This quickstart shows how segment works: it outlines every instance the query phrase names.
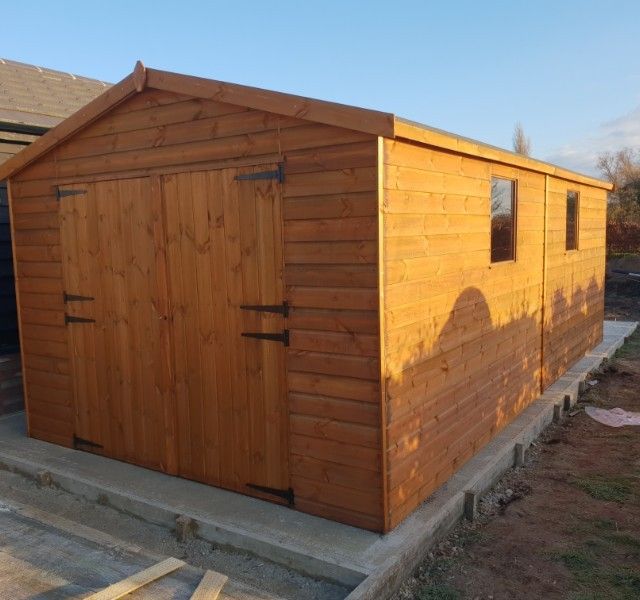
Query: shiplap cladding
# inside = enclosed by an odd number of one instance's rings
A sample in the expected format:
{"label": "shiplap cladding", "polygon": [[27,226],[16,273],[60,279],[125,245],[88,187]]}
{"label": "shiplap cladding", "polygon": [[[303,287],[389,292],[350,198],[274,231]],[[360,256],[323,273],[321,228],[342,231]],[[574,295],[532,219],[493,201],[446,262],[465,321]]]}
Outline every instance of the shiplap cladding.
{"label": "shiplap cladding", "polygon": [[[388,517],[391,527],[400,521],[538,395],[540,386],[545,175],[387,139],[384,146],[384,237],[383,266],[384,274],[385,370],[388,483]],[[516,261],[490,264],[490,180],[492,175],[517,180],[518,222]]]}
{"label": "shiplap cladding", "polygon": [[41,439],[69,446],[74,425],[64,313],[58,204],[53,185],[62,181],[145,175],[152,170],[204,164],[215,169],[216,161],[284,159],[286,177],[282,190],[286,298],[293,307],[288,323],[291,343],[287,353],[291,482],[299,509],[374,529],[382,528],[379,413],[380,409],[377,284],[377,186],[376,137],[362,133],[164,91],[149,89],[133,97],[25,169],[12,182],[12,190],[19,293],[22,309],[22,330],[30,435]]}
{"label": "shiplap cladding", "polygon": [[[54,186],[84,186],[98,196],[141,188],[117,202],[136,217],[136,239],[147,240],[148,274],[158,273],[158,300],[150,303],[170,324],[162,327],[167,367],[155,401],[163,415],[165,447],[153,455],[156,468],[252,494],[229,462],[262,465],[260,439],[271,439],[269,456],[282,458],[282,468],[270,474],[280,488],[293,487],[296,509],[381,532],[398,524],[601,337],[606,185],[544,164],[400,121],[388,115],[155,71],[146,75],[142,65],[84,112],[68,120],[15,165],[10,184],[29,432],[34,437],[69,446],[79,422],[69,359],[74,344],[64,323],[61,215],[76,219],[74,211],[61,211]],[[516,260],[490,263],[492,176],[515,180],[517,192]],[[209,391],[247,387],[228,383],[245,373],[255,384],[276,371],[283,386],[270,387],[270,404],[237,406],[227,397],[226,412],[235,416],[224,436],[208,440],[201,423],[214,416],[218,432],[225,415],[206,413]],[[286,327],[290,335],[283,370],[266,343],[260,364],[257,349],[229,347],[250,322],[263,333]],[[566,189],[580,192],[578,250],[565,251]],[[264,320],[240,316],[240,303],[278,303],[283,296],[291,312]],[[285,182],[239,183],[235,176],[275,169],[283,164]],[[286,394],[286,424],[276,431],[255,424],[280,419],[278,398]],[[108,201],[96,215],[112,215],[108,223],[127,223]],[[135,202],[135,194],[148,200],[150,214],[148,228]],[[210,324],[223,323],[229,339],[217,345]],[[217,364],[239,350],[228,378]],[[114,264],[112,276],[137,266]],[[216,376],[201,373],[203,365],[215,365]],[[252,422],[253,442],[247,443],[246,424]],[[190,412],[172,422],[175,409]],[[260,227],[271,232],[257,244]],[[143,463],[134,453],[124,459]],[[250,454],[234,456],[240,446]],[[247,289],[255,300],[244,301]]]}
{"label": "shiplap cladding", "polygon": [[[606,219],[606,191],[596,188],[560,179],[549,177],[548,191],[546,259],[544,360],[543,387],[547,387],[560,376],[588,350],[601,340],[604,314],[605,235]],[[578,215],[578,246],[576,250],[566,250],[566,207],[567,191],[579,192]]]}

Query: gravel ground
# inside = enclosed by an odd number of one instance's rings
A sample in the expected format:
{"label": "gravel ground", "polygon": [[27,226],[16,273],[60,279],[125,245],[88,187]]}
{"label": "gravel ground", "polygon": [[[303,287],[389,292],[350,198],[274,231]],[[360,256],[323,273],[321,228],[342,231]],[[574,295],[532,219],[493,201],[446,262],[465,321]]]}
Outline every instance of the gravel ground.
{"label": "gravel ground", "polygon": [[196,567],[222,572],[238,583],[256,589],[256,598],[275,597],[284,600],[341,600],[349,593],[348,589],[328,582],[314,579],[251,555],[216,546],[199,539],[192,539],[185,543],[178,542],[173,533],[162,527],[150,524],[109,507],[90,502],[54,487],[39,487],[34,481],[19,474],[0,470],[0,501],[17,502],[49,512],[106,533],[157,554],[177,557]]}

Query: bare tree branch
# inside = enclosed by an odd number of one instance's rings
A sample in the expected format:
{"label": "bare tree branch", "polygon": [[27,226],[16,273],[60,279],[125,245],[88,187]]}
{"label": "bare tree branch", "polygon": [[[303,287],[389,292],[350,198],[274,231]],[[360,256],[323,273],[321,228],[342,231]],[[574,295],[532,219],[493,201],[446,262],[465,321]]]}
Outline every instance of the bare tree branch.
{"label": "bare tree branch", "polygon": [[514,127],[513,142],[513,149],[516,153],[521,154],[525,156],[530,156],[531,150],[531,142],[530,138],[526,136],[522,125],[519,121]]}

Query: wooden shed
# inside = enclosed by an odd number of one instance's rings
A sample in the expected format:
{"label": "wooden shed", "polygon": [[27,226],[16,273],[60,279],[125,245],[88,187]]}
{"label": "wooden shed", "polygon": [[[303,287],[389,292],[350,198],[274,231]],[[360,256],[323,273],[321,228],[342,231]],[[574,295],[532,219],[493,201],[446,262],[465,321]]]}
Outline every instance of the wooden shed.
{"label": "wooden shed", "polygon": [[608,183],[379,112],[150,69],[138,64],[133,73],[0,167],[0,177],[9,181],[29,435],[288,505],[302,511],[381,532],[393,528],[602,337],[606,196]]}

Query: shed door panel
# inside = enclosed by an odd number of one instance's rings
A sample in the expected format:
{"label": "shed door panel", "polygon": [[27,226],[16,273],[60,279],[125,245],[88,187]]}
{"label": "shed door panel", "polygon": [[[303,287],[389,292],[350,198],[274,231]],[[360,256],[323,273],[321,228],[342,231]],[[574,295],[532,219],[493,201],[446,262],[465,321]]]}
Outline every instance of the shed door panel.
{"label": "shed door panel", "polygon": [[168,175],[163,177],[169,287],[175,380],[179,472],[184,476],[248,493],[255,493],[247,484],[283,489],[288,487],[285,367],[285,347],[281,342],[242,337],[243,332],[282,333],[286,326],[283,315],[242,309],[240,305],[279,305],[283,303],[281,210],[279,183],[271,180],[235,180],[236,175],[269,169],[261,167]]}
{"label": "shed door panel", "polygon": [[162,326],[166,327],[162,252],[158,252],[156,241],[162,242],[160,199],[158,194],[153,195],[151,179],[143,178],[68,186],[63,189],[85,192],[62,196],[60,209],[65,293],[88,298],[71,300],[66,305],[67,315],[96,322],[70,322],[67,326],[73,374],[76,436],[103,448],[79,442],[78,448],[93,451],[153,468],[166,470],[164,414],[162,402],[168,383],[168,371],[162,345]]}

